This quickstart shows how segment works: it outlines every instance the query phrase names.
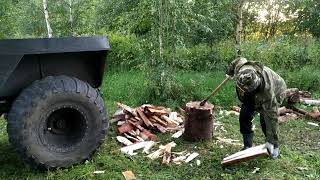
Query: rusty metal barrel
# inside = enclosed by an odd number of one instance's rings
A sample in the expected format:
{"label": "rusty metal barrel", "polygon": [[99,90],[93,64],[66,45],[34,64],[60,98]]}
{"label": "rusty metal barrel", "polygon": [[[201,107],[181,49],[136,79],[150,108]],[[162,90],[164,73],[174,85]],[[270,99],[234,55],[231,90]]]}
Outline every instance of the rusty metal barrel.
{"label": "rusty metal barrel", "polygon": [[190,141],[211,140],[213,136],[214,122],[214,105],[207,103],[203,106],[199,106],[201,102],[190,102],[186,104],[186,113],[185,130],[183,136],[184,139]]}

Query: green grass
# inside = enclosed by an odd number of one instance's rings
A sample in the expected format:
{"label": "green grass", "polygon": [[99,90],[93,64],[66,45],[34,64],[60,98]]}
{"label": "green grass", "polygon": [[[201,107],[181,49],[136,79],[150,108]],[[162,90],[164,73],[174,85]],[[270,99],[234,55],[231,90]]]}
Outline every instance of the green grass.
{"label": "green grass", "polygon": [[[173,165],[165,166],[160,163],[160,160],[151,161],[141,154],[133,157],[128,157],[119,152],[121,146],[115,141],[116,129],[115,125],[111,126],[108,136],[100,151],[94,155],[93,159],[79,165],[66,169],[59,169],[55,171],[41,172],[32,169],[23,163],[18,155],[13,150],[9,144],[6,132],[6,122],[0,119],[0,179],[124,179],[121,172],[131,170],[140,179],[259,179],[315,179],[320,178],[320,129],[307,124],[308,120],[298,120],[289,122],[280,126],[281,152],[281,158],[277,160],[266,159],[259,159],[225,169],[221,167],[220,162],[226,155],[234,153],[238,151],[241,147],[220,144],[213,140],[209,142],[190,143],[179,139],[174,141],[179,145],[172,150],[177,151],[187,150],[200,153],[201,166],[197,167],[195,163],[180,165]],[[207,96],[224,78],[223,73],[176,72],[177,79],[187,90],[180,101],[169,100],[163,103],[157,102],[148,102],[148,85],[144,73],[134,71],[132,72],[110,72],[106,75],[103,90],[108,110],[111,115],[116,109],[115,102],[120,101],[131,106],[138,106],[144,103],[154,103],[160,105],[169,105],[173,108],[184,105],[184,103],[193,100],[199,100]],[[238,121],[236,116],[234,116],[218,119],[224,124],[227,133],[220,130],[215,131],[215,136],[222,136],[229,138],[241,140]],[[210,101],[215,104],[227,107],[238,103],[234,90],[233,83],[229,83],[219,94]],[[260,144],[264,143],[264,138],[260,129],[259,120],[254,121],[257,128],[255,139],[255,144]],[[158,134],[162,144],[173,141],[169,135]],[[94,170],[105,170],[104,174],[93,175]],[[261,170],[255,174],[252,173],[256,166]],[[308,168],[304,170],[299,170],[299,167]]]}

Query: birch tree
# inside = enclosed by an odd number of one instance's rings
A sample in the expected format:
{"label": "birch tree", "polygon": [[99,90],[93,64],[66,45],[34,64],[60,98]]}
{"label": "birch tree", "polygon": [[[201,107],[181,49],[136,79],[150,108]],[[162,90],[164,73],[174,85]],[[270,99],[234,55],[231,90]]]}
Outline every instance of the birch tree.
{"label": "birch tree", "polygon": [[243,0],[239,0],[238,9],[238,11],[236,17],[236,53],[239,58],[242,55],[241,44],[242,26],[243,22],[242,10],[243,8],[243,2],[244,4]]}
{"label": "birch tree", "polygon": [[45,18],[47,29],[49,39],[50,38],[52,38],[53,34],[53,33],[50,23],[49,15],[48,6],[48,2],[47,0],[43,0],[43,5]]}

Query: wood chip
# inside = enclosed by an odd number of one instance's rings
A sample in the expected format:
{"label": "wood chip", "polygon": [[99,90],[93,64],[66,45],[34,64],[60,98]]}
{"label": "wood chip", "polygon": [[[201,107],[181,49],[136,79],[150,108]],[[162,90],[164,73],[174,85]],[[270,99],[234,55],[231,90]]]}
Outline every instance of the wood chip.
{"label": "wood chip", "polygon": [[126,154],[131,155],[136,155],[136,153],[134,153],[135,150],[142,149],[149,145],[150,141],[143,141],[145,142],[140,142],[132,145],[126,146],[120,149],[120,151]]}
{"label": "wood chip", "polygon": [[306,123],[308,124],[316,127],[319,127],[319,124],[311,122]]}
{"label": "wood chip", "polygon": [[94,171],[93,174],[104,174],[106,172],[104,171]]}
{"label": "wood chip", "polygon": [[166,146],[160,145],[158,150],[148,155],[147,157],[153,160],[154,160],[162,156],[164,152],[166,147],[170,146],[171,148],[176,146],[176,143],[175,142],[171,142],[165,145]]}
{"label": "wood chip", "polygon": [[195,152],[193,153],[189,156],[187,158],[185,161],[185,163],[188,163],[194,159],[198,156],[199,156],[199,154]]}
{"label": "wood chip", "polygon": [[136,178],[132,171],[124,171],[126,172],[122,172],[123,176],[124,176],[125,180],[135,180]]}
{"label": "wood chip", "polygon": [[166,145],[164,150],[163,161],[162,159],[162,164],[164,164],[168,165],[170,163],[171,157],[171,152],[172,146],[170,145]]}
{"label": "wood chip", "polygon": [[129,140],[126,138],[122,136],[117,136],[116,138],[118,142],[119,142],[127,146],[134,144]]}
{"label": "wood chip", "polygon": [[150,151],[152,147],[156,144],[154,141],[149,141],[150,143],[144,147],[144,148],[143,152],[147,154],[150,154]]}
{"label": "wood chip", "polygon": [[177,138],[181,137],[184,131],[184,128],[180,130],[173,134],[173,135],[170,137]]}

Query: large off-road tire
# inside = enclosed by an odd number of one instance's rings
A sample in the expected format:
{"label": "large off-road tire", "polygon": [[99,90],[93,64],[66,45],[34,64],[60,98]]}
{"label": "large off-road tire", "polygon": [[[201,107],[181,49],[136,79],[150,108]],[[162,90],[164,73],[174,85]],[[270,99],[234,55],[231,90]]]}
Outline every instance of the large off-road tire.
{"label": "large off-road tire", "polygon": [[102,143],[106,135],[108,128],[108,123],[107,114],[102,97],[99,92],[88,84],[78,79],[65,76],[57,76],[55,77],[48,77],[42,80],[36,81],[19,95],[13,104],[8,116],[8,128],[9,140],[11,143],[22,156],[24,160],[33,166],[40,168],[51,169],[59,167],[67,167],[82,162],[90,157]]}

